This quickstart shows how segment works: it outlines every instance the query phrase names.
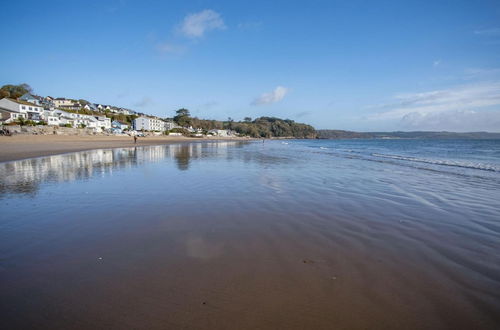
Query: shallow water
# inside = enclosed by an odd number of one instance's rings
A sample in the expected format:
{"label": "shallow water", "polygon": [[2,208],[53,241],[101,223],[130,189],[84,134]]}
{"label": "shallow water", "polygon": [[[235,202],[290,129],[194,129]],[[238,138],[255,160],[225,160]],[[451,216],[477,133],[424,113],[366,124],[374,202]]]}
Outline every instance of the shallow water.
{"label": "shallow water", "polygon": [[496,329],[500,324],[500,141],[486,140],[350,140],[338,141],[289,141],[196,143],[90,151],[4,163],[0,163],[0,320],[8,329],[27,328],[240,328],[298,329],[365,328],[395,329],[452,328]]}

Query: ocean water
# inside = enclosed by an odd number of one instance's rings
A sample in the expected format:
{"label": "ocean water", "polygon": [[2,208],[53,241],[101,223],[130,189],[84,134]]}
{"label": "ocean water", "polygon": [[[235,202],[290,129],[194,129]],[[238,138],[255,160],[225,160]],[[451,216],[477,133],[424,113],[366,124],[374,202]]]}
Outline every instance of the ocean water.
{"label": "ocean water", "polygon": [[203,142],[89,151],[0,163],[0,318],[7,328],[166,328],[326,328],[377,328],[392,329],[455,328],[494,329],[500,326],[500,140],[277,140],[261,142]]}

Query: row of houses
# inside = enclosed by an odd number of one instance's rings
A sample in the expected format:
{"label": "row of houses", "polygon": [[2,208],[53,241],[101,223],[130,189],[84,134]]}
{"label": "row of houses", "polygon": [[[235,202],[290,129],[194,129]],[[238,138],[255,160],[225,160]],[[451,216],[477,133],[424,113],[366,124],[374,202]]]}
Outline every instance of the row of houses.
{"label": "row of houses", "polygon": [[97,116],[80,114],[68,112],[60,109],[52,109],[46,110],[42,106],[22,100],[16,100],[8,98],[0,99],[0,109],[1,121],[5,123],[9,123],[17,121],[20,119],[29,120],[36,122],[45,121],[48,125],[59,126],[84,127],[93,128],[98,131],[103,130],[108,130],[112,128],[111,119],[104,116]]}
{"label": "row of houses", "polygon": [[120,107],[95,103],[89,103],[72,99],[64,98],[54,98],[50,96],[43,97],[31,94],[32,93],[26,93],[19,98],[19,100],[31,103],[40,106],[44,107],[46,109],[57,108],[71,110],[78,110],[83,109],[91,111],[104,112],[108,111],[112,113],[128,115],[133,115],[137,113],[132,110]]}
{"label": "row of houses", "polygon": [[[44,122],[49,125],[56,126],[68,126],[76,128],[91,128],[97,131],[111,131],[114,133],[122,133],[127,130],[164,132],[169,131],[175,128],[182,128],[197,136],[201,136],[203,133],[202,129],[195,129],[191,127],[182,127],[177,125],[172,121],[163,120],[157,117],[147,116],[142,115],[133,120],[132,128],[126,123],[118,121],[111,122],[111,119],[103,115],[90,115],[70,112],[64,110],[79,110],[82,108],[94,111],[107,110],[111,112],[119,113],[136,114],[131,110],[89,103],[82,107],[81,104],[74,100],[62,98],[40,97],[27,93],[16,100],[9,98],[0,99],[0,121],[7,124],[18,121],[22,119],[37,122]],[[227,137],[235,135],[237,133],[227,130],[210,130],[207,134],[222,137]]]}

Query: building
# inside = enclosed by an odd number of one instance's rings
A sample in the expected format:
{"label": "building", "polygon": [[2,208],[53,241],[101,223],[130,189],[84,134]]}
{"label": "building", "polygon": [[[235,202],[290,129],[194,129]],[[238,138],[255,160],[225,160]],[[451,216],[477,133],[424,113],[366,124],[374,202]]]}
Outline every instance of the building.
{"label": "building", "polygon": [[164,121],[156,118],[152,118],[143,116],[141,116],[133,120],[133,129],[139,131],[139,130],[152,131],[164,131],[166,130]]}
{"label": "building", "polygon": [[208,134],[221,137],[229,137],[234,135],[232,131],[223,129],[213,129],[208,131]]}
{"label": "building", "polygon": [[20,97],[19,96],[19,100],[31,103],[37,105],[42,105],[40,101],[41,98],[33,95],[30,93],[26,93]]}
{"label": "building", "polygon": [[98,127],[105,130],[111,129],[111,119],[105,116],[95,116],[95,120],[96,118],[98,122],[97,123]]}
{"label": "building", "polygon": [[164,122],[165,130],[170,130],[176,128],[181,128],[180,126],[176,124],[172,121],[166,121]]}
{"label": "building", "polygon": [[129,125],[125,123],[116,120],[112,122],[111,125],[114,130],[120,131],[120,132],[124,130],[128,130],[129,129]]}
{"label": "building", "polygon": [[[16,100],[8,98],[4,98],[0,100],[0,109],[3,109],[2,116],[2,120],[6,122],[14,121],[20,118],[28,119],[38,121],[42,119],[41,116],[43,113],[43,107],[24,101],[20,100]],[[24,115],[18,115],[22,113]]]}
{"label": "building", "polygon": [[95,104],[89,103],[84,106],[82,107],[86,110],[92,111],[96,111],[98,110]]}
{"label": "building", "polygon": [[73,108],[76,103],[78,103],[79,107],[80,107],[79,103],[76,101],[70,99],[62,98],[56,98],[52,100],[52,103],[56,106],[54,107],[63,108]]}

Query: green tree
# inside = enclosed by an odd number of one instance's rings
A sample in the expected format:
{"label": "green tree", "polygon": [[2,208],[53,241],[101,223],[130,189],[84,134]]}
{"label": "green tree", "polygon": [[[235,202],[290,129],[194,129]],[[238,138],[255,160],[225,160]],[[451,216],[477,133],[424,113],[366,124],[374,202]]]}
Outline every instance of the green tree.
{"label": "green tree", "polygon": [[176,111],[176,116],[174,116],[173,120],[179,125],[183,127],[186,127],[191,125],[192,119],[190,116],[190,113],[188,109],[182,108]]}
{"label": "green tree", "polygon": [[21,96],[26,93],[30,93],[34,91],[33,90],[28,84],[24,83],[23,84],[15,85],[5,85],[0,88],[0,98],[7,97],[15,99]]}

